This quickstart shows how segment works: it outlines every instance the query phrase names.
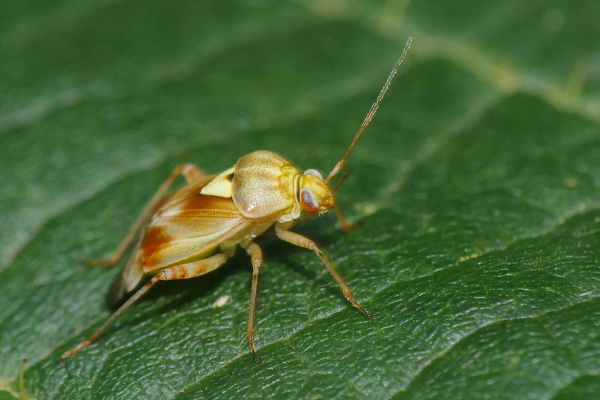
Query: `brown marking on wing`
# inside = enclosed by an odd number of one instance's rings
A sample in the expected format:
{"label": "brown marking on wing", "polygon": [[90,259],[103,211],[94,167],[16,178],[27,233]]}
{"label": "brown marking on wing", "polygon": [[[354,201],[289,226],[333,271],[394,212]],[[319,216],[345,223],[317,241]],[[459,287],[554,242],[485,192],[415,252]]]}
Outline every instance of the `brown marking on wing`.
{"label": "brown marking on wing", "polygon": [[143,268],[146,273],[184,262],[200,258],[211,252],[225,240],[230,240],[250,223],[248,219],[242,216],[231,199],[212,196],[200,195],[197,185],[193,187],[185,187],[173,193],[156,212],[149,223],[142,245],[143,253]]}
{"label": "brown marking on wing", "polygon": [[166,245],[171,242],[173,238],[165,233],[166,229],[160,226],[153,226],[148,229],[145,236],[143,244],[143,259],[146,260],[147,259],[160,248]]}
{"label": "brown marking on wing", "polygon": [[[201,196],[197,196],[202,188],[214,178],[214,174],[191,184],[186,185],[161,199],[153,209],[151,220],[148,225],[143,241],[142,250],[143,252],[142,259],[145,260],[151,256],[158,249],[167,245],[174,238],[166,233],[167,230],[165,226],[154,224],[158,218],[161,212],[168,212],[169,209],[174,210],[180,203],[184,203],[184,208],[190,208],[185,205],[186,201],[193,203],[193,200]],[[182,214],[180,217],[183,222],[187,216]],[[177,224],[176,218],[172,221]]]}

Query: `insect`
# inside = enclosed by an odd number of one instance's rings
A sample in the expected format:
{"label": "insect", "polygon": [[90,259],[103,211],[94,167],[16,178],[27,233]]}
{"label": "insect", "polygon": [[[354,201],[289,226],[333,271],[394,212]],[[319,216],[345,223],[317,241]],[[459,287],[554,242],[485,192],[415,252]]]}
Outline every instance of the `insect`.
{"label": "insect", "polygon": [[[92,264],[113,265],[117,263],[145,223],[145,227],[129,260],[114,282],[107,295],[109,300],[117,304],[130,296],[96,332],[87,339],[63,354],[61,360],[66,359],[95,342],[121,314],[160,281],[184,279],[201,276],[218,268],[230,258],[238,246],[244,249],[250,256],[253,269],[247,335],[249,346],[255,361],[258,360],[254,342],[254,319],[259,272],[263,261],[262,250],[253,240],[273,226],[276,235],[283,241],[314,251],[339,285],[346,299],[366,316],[370,317],[369,312],[355,300],[353,294],[325,256],[313,241],[289,230],[298,222],[325,213],[335,207],[334,194],[339,184],[331,191],[328,185],[344,165],[346,159],[375,114],[412,42],[409,37],[401,56],[394,66],[376,101],[372,106],[346,152],[325,179],[315,169],[308,169],[301,174],[293,165],[277,154],[267,151],[256,151],[241,157],[234,166],[216,175],[206,175],[193,164],[184,164],[175,168],[149,202],[109,260],[91,260]],[[167,191],[181,173],[188,184],[166,196]],[[342,228],[348,227],[339,211],[335,209]],[[142,285],[150,274],[151,279]]]}

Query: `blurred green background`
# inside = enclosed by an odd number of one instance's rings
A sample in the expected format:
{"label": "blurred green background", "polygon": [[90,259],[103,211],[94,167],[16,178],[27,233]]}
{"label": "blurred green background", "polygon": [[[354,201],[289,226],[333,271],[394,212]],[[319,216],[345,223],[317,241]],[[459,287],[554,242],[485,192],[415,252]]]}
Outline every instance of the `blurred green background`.
{"label": "blurred green background", "polygon": [[[600,389],[600,42],[600,3],[596,1],[369,1],[335,0],[296,2],[223,0],[163,2],[99,0],[17,1],[0,0],[0,398],[69,399],[227,399],[250,398],[297,399],[596,399]],[[114,249],[153,192],[176,164],[190,161],[212,174],[231,166],[242,155],[257,149],[274,150],[299,166],[327,172],[342,155],[410,35],[414,44],[367,134],[361,139],[347,167],[351,176],[337,197],[343,212],[361,227],[345,235],[331,214],[304,224],[296,230],[316,240],[374,318],[368,321],[346,302],[315,254],[269,239],[261,241],[266,257],[259,285],[257,335],[260,363],[253,363],[245,337],[251,270],[247,256],[240,254],[213,274],[200,279],[163,284],[127,312],[98,343],[60,365],[58,355],[87,337],[110,315],[102,299],[117,270],[79,266],[81,259],[106,256]],[[25,357],[24,393],[18,393],[18,374]],[[214,304],[227,295],[224,307]]]}

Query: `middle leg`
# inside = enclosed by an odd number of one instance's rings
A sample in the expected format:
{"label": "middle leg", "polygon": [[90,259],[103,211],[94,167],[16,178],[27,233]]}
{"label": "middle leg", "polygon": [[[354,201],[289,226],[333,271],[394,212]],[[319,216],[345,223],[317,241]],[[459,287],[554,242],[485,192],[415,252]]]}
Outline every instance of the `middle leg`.
{"label": "middle leg", "polygon": [[258,361],[258,357],[254,345],[254,320],[256,305],[257,288],[258,282],[259,270],[262,265],[263,259],[262,251],[258,245],[254,243],[250,243],[246,248],[247,253],[250,255],[253,268],[252,283],[250,302],[248,321],[248,326],[247,335],[249,346],[254,358],[254,361]]}

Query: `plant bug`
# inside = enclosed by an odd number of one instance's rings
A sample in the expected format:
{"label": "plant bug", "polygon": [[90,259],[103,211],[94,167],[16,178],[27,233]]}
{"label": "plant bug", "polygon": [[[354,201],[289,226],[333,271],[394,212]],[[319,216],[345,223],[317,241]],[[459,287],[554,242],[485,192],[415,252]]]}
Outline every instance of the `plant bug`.
{"label": "plant bug", "polygon": [[[238,245],[249,254],[253,268],[247,335],[249,346],[255,361],[258,359],[254,343],[254,319],[259,271],[263,261],[262,250],[253,240],[274,225],[276,236],[288,243],[314,251],[338,283],[346,299],[366,316],[370,317],[369,312],[355,300],[352,293],[325,256],[313,241],[289,230],[298,222],[325,213],[335,207],[334,194],[340,184],[330,191],[328,184],[341,169],[355,144],[371,121],[392,81],[412,42],[410,37],[399,59],[394,66],[386,82],[344,155],[325,179],[315,169],[308,169],[302,174],[290,163],[277,154],[267,151],[256,151],[240,158],[234,166],[218,174],[208,176],[191,163],[177,166],[151,199],[109,260],[91,260],[91,264],[112,266],[118,262],[144,223],[146,223],[137,245],[124,269],[117,277],[107,295],[108,301],[117,304],[131,295],[96,332],[87,339],[63,354],[60,360],[65,360],[96,341],[119,316],[159,281],[186,279],[201,276],[218,268],[232,256]],[[166,196],[168,189],[181,173],[188,184]],[[339,211],[335,209],[342,228],[349,228]],[[145,277],[153,274],[152,278],[140,287]]]}

